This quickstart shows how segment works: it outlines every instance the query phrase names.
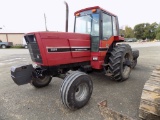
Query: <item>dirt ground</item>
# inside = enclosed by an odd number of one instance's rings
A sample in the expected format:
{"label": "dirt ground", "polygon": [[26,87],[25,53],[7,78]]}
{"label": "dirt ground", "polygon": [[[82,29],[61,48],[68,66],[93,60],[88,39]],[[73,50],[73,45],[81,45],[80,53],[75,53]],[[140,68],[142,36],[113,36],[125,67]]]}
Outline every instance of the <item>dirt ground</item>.
{"label": "dirt ground", "polygon": [[29,54],[28,49],[0,49],[0,120],[61,120],[99,120],[103,119],[100,113],[98,108],[97,103],[105,99],[109,100],[108,101],[108,106],[112,109],[127,115],[135,119],[138,119],[138,109],[141,95],[144,83],[147,81],[152,71],[156,65],[160,65],[160,42],[155,43],[129,43],[133,48],[137,48],[140,52],[140,56],[138,60],[138,64],[135,69],[132,70],[130,77],[127,81],[121,82],[115,82],[111,80],[107,77],[101,73],[94,72],[90,74],[93,81],[94,87],[92,96],[89,102],[86,106],[79,110],[75,111],[71,111],[64,107],[61,101],[59,89],[63,79],[57,78],[53,78],[49,86],[40,89],[36,89],[29,84],[21,86],[17,86],[13,81],[10,76],[10,70],[11,66],[21,64],[27,64],[32,63]]}

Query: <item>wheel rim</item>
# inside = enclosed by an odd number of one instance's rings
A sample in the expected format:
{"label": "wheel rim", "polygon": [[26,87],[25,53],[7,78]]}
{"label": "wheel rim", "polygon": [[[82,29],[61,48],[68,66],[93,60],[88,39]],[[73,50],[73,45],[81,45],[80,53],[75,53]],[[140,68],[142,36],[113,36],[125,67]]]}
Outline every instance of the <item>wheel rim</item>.
{"label": "wheel rim", "polygon": [[2,48],[6,48],[3,44]]}
{"label": "wheel rim", "polygon": [[131,61],[130,63],[131,59],[131,56],[127,53],[126,53],[123,59],[123,74],[124,76],[128,76],[130,72],[131,68]]}
{"label": "wheel rim", "polygon": [[88,85],[85,83],[80,84],[76,89],[75,92],[75,98],[77,101],[81,101],[85,100],[88,94],[89,90]]}
{"label": "wheel rim", "polygon": [[47,76],[43,77],[36,79],[37,83],[40,84],[44,84],[48,83],[49,79],[50,81],[50,76]]}

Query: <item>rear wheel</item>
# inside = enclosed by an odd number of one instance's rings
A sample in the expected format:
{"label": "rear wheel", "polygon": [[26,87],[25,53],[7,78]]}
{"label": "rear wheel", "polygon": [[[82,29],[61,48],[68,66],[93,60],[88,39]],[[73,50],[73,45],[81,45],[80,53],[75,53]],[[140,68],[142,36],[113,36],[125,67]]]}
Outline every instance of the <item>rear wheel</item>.
{"label": "rear wheel", "polygon": [[47,75],[42,77],[32,79],[31,84],[32,85],[37,88],[41,88],[42,87],[48,86],[51,81],[52,77],[48,75],[47,77]]}
{"label": "rear wheel", "polygon": [[135,66],[137,65],[137,59],[139,56],[139,50],[133,49],[132,50],[133,59],[132,64],[132,69],[136,67]]}
{"label": "rear wheel", "polygon": [[75,110],[81,108],[87,104],[91,96],[93,88],[93,86],[91,78],[86,74],[85,73],[76,71],[72,73],[67,76],[66,77],[63,82],[61,86],[61,97],[63,104],[67,107],[72,110]]}
{"label": "rear wheel", "polygon": [[137,59],[134,60],[134,58],[132,64],[132,69],[134,69],[137,64]]}
{"label": "rear wheel", "polygon": [[115,81],[123,81],[129,78],[129,77],[131,70],[131,66],[133,58],[132,53],[132,51],[130,45],[126,44],[122,44],[118,45],[112,50],[111,55],[109,59],[109,71],[111,72],[112,76],[113,77]]}

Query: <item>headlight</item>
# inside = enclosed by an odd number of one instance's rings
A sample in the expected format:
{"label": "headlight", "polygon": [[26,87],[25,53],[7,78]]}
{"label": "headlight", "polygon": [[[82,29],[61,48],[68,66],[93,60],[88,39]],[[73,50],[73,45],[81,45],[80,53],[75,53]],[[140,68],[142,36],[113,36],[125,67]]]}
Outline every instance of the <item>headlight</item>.
{"label": "headlight", "polygon": [[93,59],[93,61],[97,61],[98,59],[99,58],[94,56]]}

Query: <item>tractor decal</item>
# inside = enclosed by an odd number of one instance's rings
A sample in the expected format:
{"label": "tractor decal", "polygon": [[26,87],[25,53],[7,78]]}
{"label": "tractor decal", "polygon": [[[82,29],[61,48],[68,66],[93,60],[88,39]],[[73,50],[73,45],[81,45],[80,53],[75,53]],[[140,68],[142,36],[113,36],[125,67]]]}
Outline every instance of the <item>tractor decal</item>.
{"label": "tractor decal", "polygon": [[47,52],[49,53],[56,52],[77,52],[81,51],[79,52],[84,51],[88,51],[92,50],[88,47],[79,47],[65,48],[58,48],[52,47],[54,48],[50,47],[52,48],[47,48]]}

